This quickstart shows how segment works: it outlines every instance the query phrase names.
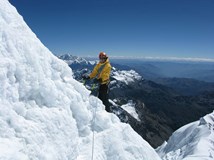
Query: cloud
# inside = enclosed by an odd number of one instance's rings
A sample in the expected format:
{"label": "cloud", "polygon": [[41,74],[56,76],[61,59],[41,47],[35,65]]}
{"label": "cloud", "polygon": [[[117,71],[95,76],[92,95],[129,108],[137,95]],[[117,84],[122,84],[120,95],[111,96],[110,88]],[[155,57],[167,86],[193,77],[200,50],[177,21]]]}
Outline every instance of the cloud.
{"label": "cloud", "polygon": [[153,61],[179,61],[194,62],[214,62],[214,59],[210,58],[199,58],[183,57],[184,58],[176,57],[151,57],[135,56],[108,56],[112,59],[129,59],[136,60],[134,59],[138,60]]}

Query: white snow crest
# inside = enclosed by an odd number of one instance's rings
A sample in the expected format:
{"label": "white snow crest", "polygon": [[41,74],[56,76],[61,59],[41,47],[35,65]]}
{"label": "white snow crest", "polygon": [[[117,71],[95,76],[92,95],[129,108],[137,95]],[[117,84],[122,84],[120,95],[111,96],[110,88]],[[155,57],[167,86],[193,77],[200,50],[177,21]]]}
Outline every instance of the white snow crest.
{"label": "white snow crest", "polygon": [[[155,151],[138,135],[131,129],[129,125],[120,123],[119,119],[115,115],[105,112],[102,102],[96,97],[89,96],[90,92],[80,83],[74,80],[72,76],[72,70],[62,61],[56,57],[40,42],[36,36],[25,23],[14,7],[9,4],[8,0],[0,0],[0,97],[0,159],[9,160],[9,159],[26,160],[32,159],[45,160],[73,160],[77,159],[86,160],[90,159],[92,142],[92,130],[95,134],[95,151],[96,159],[109,160],[145,160],[158,160],[159,158]],[[97,156],[98,153],[102,153],[101,157]],[[96,114],[95,123],[92,123]]]}
{"label": "white snow crest", "polygon": [[196,160],[200,160],[204,159],[209,160],[213,160],[214,158],[214,112],[212,113],[207,115],[202,118],[198,121],[189,124],[183,127],[182,127],[175,132],[173,134],[170,138],[168,142],[157,149],[158,152],[161,157],[165,160],[179,160],[183,159],[188,160],[192,159]]}

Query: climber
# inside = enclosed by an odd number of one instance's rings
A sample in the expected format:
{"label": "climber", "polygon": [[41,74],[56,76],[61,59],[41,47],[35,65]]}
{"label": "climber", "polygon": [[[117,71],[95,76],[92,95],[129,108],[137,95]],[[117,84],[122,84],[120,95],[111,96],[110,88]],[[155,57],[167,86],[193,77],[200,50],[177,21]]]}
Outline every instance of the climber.
{"label": "climber", "polygon": [[97,63],[90,75],[84,75],[81,77],[85,80],[92,79],[94,79],[94,82],[99,84],[98,94],[98,98],[102,101],[105,106],[105,110],[108,112],[110,112],[110,105],[108,99],[108,86],[110,81],[110,77],[111,67],[108,57],[105,52],[100,52],[99,55],[99,63]]}

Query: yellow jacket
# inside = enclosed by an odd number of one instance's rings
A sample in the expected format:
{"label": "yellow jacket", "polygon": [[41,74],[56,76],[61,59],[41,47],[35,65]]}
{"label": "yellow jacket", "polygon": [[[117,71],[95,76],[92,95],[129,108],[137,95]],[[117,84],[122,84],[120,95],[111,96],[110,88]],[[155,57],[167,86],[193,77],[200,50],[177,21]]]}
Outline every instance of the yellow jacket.
{"label": "yellow jacket", "polygon": [[90,75],[89,74],[90,79],[94,78],[101,79],[101,83],[100,81],[101,84],[105,84],[109,83],[110,79],[111,66],[109,61],[108,59],[103,63],[99,62],[94,68]]}

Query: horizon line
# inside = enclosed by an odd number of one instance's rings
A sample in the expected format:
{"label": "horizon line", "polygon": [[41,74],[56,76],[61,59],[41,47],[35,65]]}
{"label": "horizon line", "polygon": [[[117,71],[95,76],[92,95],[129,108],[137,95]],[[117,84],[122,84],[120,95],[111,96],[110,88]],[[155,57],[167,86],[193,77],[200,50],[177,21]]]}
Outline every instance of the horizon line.
{"label": "horizon line", "polygon": [[[109,56],[110,59],[122,59],[127,60],[125,59],[140,60],[146,60],[151,61],[155,60],[160,61],[184,61],[189,62],[187,61],[192,62],[214,62],[214,58],[207,58],[191,57],[159,57],[143,56]],[[80,57],[87,58],[97,58],[97,56],[93,56],[87,55],[89,56],[82,56]]]}

